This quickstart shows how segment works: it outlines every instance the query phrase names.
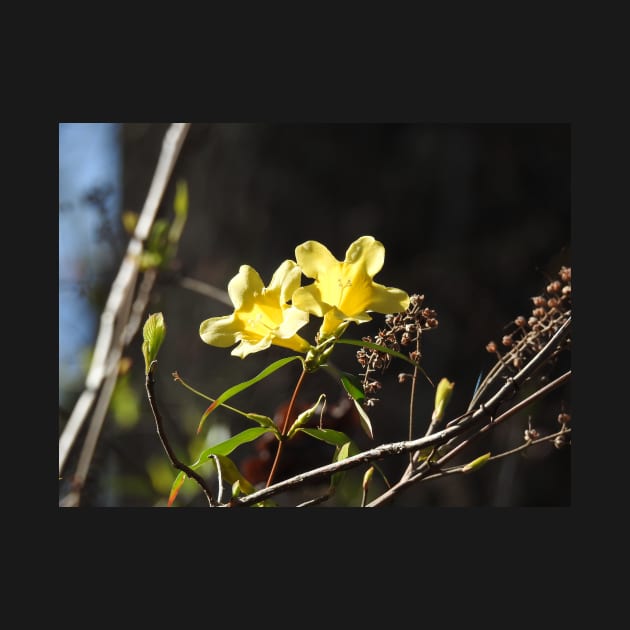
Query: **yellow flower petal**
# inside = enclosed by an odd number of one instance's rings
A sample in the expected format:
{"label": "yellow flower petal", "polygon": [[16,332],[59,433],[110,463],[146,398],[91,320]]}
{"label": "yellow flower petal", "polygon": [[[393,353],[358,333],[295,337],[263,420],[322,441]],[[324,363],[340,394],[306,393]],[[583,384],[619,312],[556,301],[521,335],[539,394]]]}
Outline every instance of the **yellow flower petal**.
{"label": "yellow flower petal", "polygon": [[319,242],[310,240],[303,243],[296,248],[295,253],[297,262],[306,276],[311,278],[318,279],[320,275],[339,263],[328,249]]}
{"label": "yellow flower petal", "polygon": [[308,286],[299,288],[293,293],[292,300],[293,305],[299,309],[320,317],[324,316],[325,311],[329,310],[330,306],[323,304],[320,291],[316,283],[314,283]]}
{"label": "yellow flower petal", "polygon": [[213,318],[203,321],[200,327],[200,335],[204,342],[220,347],[226,347],[238,343],[231,353],[242,358],[249,354],[265,349],[274,344],[301,352],[308,352],[312,345],[295,333],[308,322],[309,316],[307,312],[300,311],[286,303],[291,295],[299,286],[302,271],[293,261],[285,260],[273,275],[270,285],[266,288],[258,273],[249,265],[241,265],[238,274],[228,283],[228,292],[235,308],[232,315]]}
{"label": "yellow flower petal", "polygon": [[235,321],[234,313],[232,315],[210,318],[202,322],[200,326],[200,335],[203,341],[208,344],[219,347],[228,347],[237,342],[237,335],[239,331],[238,322]]}
{"label": "yellow flower petal", "polygon": [[238,274],[232,278],[228,285],[228,294],[236,310],[249,306],[252,302],[255,295],[262,293],[264,286],[263,282],[256,270],[248,265],[241,265]]}
{"label": "yellow flower petal", "polygon": [[377,274],[383,267],[385,254],[385,249],[382,243],[369,236],[363,236],[352,243],[346,252],[345,262],[354,265],[364,265],[368,276],[371,278]]}
{"label": "yellow flower petal", "polygon": [[306,276],[316,280],[310,285],[297,289],[292,298],[293,305],[315,315],[325,317],[320,331],[321,335],[329,335],[345,321],[353,321],[359,323],[370,321],[369,312],[392,313],[404,311],[409,306],[409,297],[407,293],[399,289],[384,286],[373,281],[373,276],[381,270],[384,263],[385,249],[382,243],[369,236],[362,236],[351,244],[348,248],[343,262],[337,261],[326,247],[315,241],[307,241],[296,248],[296,259]]}

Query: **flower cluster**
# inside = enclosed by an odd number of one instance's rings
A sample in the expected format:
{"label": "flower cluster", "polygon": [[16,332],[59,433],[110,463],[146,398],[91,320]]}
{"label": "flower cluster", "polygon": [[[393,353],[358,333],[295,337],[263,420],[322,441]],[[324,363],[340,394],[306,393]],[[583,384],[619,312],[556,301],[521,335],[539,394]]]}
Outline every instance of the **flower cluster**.
{"label": "flower cluster", "polygon": [[[402,312],[386,314],[385,319],[386,328],[379,331],[374,339],[369,336],[362,337],[363,341],[384,346],[397,352],[403,351],[412,345],[412,349],[407,351],[409,358],[419,364],[421,357],[421,350],[420,343],[422,332],[438,327],[437,314],[435,310],[423,306],[424,295],[414,294],[410,296],[408,307]],[[365,371],[360,373],[363,378],[363,386],[365,393],[369,396],[374,394],[380,390],[383,385],[374,377],[374,373],[378,371],[382,373],[388,368],[392,357],[390,353],[382,352],[375,348],[363,347],[356,354],[357,361]],[[372,396],[366,399],[366,406],[373,406],[378,399]],[[412,375],[401,373],[398,378],[401,383]]]}
{"label": "flower cluster", "polygon": [[[324,319],[315,339],[318,343],[341,334],[350,322],[361,323],[371,321],[370,312],[399,313],[409,306],[410,298],[404,291],[376,283],[373,279],[383,266],[385,253],[384,245],[370,236],[362,236],[350,245],[343,261],[338,261],[325,246],[316,241],[306,241],[295,249],[295,261],[285,260],[274,273],[267,288],[254,268],[242,264],[237,275],[229,282],[228,293],[234,306],[233,314],[207,319],[200,324],[200,336],[205,343],[220,347],[227,347],[237,344],[231,354],[243,358],[252,353],[277,345],[302,353],[308,353],[314,347],[296,333],[308,323],[310,314]],[[300,287],[301,274],[315,281],[309,285]]]}

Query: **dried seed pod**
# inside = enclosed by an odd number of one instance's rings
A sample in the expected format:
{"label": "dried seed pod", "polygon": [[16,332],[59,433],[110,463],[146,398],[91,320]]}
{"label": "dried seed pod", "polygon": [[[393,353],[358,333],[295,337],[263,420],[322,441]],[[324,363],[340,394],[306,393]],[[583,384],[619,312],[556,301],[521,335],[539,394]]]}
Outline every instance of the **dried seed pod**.
{"label": "dried seed pod", "polygon": [[497,352],[497,346],[496,342],[492,341],[490,341],[486,346],[486,350],[487,352],[492,354]]}
{"label": "dried seed pod", "polygon": [[558,415],[557,419],[560,424],[566,424],[570,422],[571,418],[570,414],[568,414],[563,412]]}
{"label": "dried seed pod", "polygon": [[514,321],[515,325],[520,328],[522,328],[526,326],[527,320],[522,316],[518,316]]}
{"label": "dried seed pod", "polygon": [[511,347],[513,344],[513,339],[511,335],[504,335],[502,338],[502,344],[507,347]]}
{"label": "dried seed pod", "polygon": [[547,285],[546,290],[549,293],[557,293],[561,290],[562,284],[560,281],[556,280]]}
{"label": "dried seed pod", "polygon": [[553,443],[555,448],[560,449],[567,445],[567,440],[565,436],[566,435],[561,434],[554,439]]}
{"label": "dried seed pod", "polygon": [[570,267],[562,266],[559,272],[560,279],[564,282],[570,282],[571,280],[571,269]]}
{"label": "dried seed pod", "polygon": [[540,306],[544,306],[546,303],[546,299],[542,296],[536,296],[531,298],[534,305],[535,306],[539,307]]}

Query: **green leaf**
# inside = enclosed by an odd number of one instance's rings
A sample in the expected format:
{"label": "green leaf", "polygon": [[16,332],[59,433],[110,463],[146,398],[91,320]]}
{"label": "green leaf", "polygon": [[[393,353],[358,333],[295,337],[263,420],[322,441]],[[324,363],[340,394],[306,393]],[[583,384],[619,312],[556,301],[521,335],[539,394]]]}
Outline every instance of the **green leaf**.
{"label": "green leaf", "polygon": [[[336,449],[335,455],[333,457],[333,462],[341,461],[353,455],[357,454],[359,450],[355,443],[349,440]],[[336,489],[344,476],[346,471],[338,471],[331,476],[331,486]]]}
{"label": "green leaf", "polygon": [[341,447],[351,439],[344,433],[330,429],[306,428],[297,429],[315,438],[332,445]]}
{"label": "green leaf", "polygon": [[353,374],[344,372],[340,372],[340,379],[343,386],[349,395],[356,401],[360,403],[364,401],[366,397],[363,389],[363,385],[359,377]]}
{"label": "green leaf", "polygon": [[[239,484],[240,491],[245,494],[250,494],[255,492],[255,488],[246,478],[242,476],[238,469],[232,460],[225,456],[220,454],[215,454],[219,462],[222,477],[225,482],[234,486],[237,481]],[[214,457],[206,461],[212,461],[216,465]]]}
{"label": "green leaf", "polygon": [[306,423],[313,416],[320,404],[325,404],[326,397],[325,394],[321,394],[318,399],[316,403],[310,408],[299,414],[294,423],[291,427],[287,435],[287,439],[292,438],[296,431]]}
{"label": "green leaf", "polygon": [[172,485],[168,500],[168,507],[171,507],[185,480],[186,476],[184,472],[180,471],[176,477]]}
{"label": "green leaf", "polygon": [[392,355],[409,363],[415,367],[420,367],[419,364],[413,361],[406,355],[380,344],[378,344],[361,340],[349,339],[338,339],[337,343],[352,345],[369,348]]}
{"label": "green leaf", "polygon": [[409,357],[404,354],[389,348],[383,345],[361,340],[349,339],[338,339],[335,343],[340,343],[373,349],[385,353],[389,354],[403,360],[417,368],[425,377],[434,388],[435,386],[425,370],[421,367],[419,363],[412,361]]}
{"label": "green leaf", "polygon": [[143,339],[142,350],[145,361],[145,374],[149,374],[150,365],[157,357],[158,352],[164,340],[166,332],[166,326],[164,321],[163,314],[160,312],[149,315],[145,323],[143,329]]}
{"label": "green leaf", "polygon": [[371,423],[370,419],[365,410],[362,406],[357,400],[353,400],[356,408],[359,414],[361,426],[366,434],[370,439],[374,439],[373,434]]}
{"label": "green leaf", "polygon": [[246,413],[245,417],[255,422],[257,422],[260,426],[271,429],[275,433],[279,435],[278,429],[274,422],[270,417],[259,414],[253,413]]}
{"label": "green leaf", "polygon": [[240,445],[253,441],[265,433],[269,432],[271,429],[260,427],[254,427],[245,430],[218,444],[203,451],[196,462],[190,467],[194,469],[201,463],[212,455],[228,455]]}
{"label": "green leaf", "polygon": [[300,355],[295,355],[278,360],[263,370],[257,375],[251,379],[238,384],[223,392],[205,411],[200,421],[197,431],[199,433],[208,415],[218,406],[230,398],[265,378],[288,363],[295,360],[303,360]]}

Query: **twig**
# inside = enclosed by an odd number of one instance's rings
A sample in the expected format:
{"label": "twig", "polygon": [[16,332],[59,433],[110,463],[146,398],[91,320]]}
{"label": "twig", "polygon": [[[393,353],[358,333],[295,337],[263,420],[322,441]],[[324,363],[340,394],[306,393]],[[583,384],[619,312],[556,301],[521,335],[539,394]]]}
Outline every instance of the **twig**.
{"label": "twig", "polygon": [[[162,418],[158,408],[154,393],[154,383],[153,374],[158,361],[153,360],[146,375],[145,384],[148,398],[155,421],[157,431],[163,446],[172,465],[177,469],[185,473],[189,478],[193,479],[198,483],[205,495],[211,507],[218,505],[212,495],[203,478],[197,473],[179,460],[171,447],[163,428]],[[219,487],[221,487],[220,467],[217,463],[217,469],[219,472]]]}
{"label": "twig", "polygon": [[[570,427],[557,432],[534,440],[528,441],[517,447],[508,451],[489,457],[487,463],[501,459],[511,455],[513,455],[526,450],[535,445],[553,440],[560,435],[566,435],[571,432]],[[458,473],[463,473],[465,465],[461,465],[445,469],[435,474],[424,477],[423,481],[427,481]]]}
{"label": "twig", "polygon": [[[481,428],[480,431],[467,440],[461,443],[436,462],[431,462],[429,457],[415,472],[405,471],[400,481],[391,488],[370,503],[367,507],[376,507],[386,502],[405,488],[428,477],[428,473],[434,468],[439,468],[472,442],[478,435],[495,426],[507,419],[525,406],[530,404],[542,396],[561,385],[570,378],[570,371],[538,390],[526,399],[518,403],[487,425]],[[476,413],[465,420],[465,424],[455,424],[449,428],[466,426],[473,419]],[[485,406],[481,404],[481,408],[485,410]],[[500,391],[504,390],[505,386]]]}
{"label": "twig", "polygon": [[[98,437],[111,394],[104,385],[107,380],[116,377],[119,361],[128,335],[122,335],[129,318],[133,295],[139,270],[139,259],[153,223],[170,176],[189,128],[190,123],[175,123],[170,126],[165,135],[160,156],[147,198],[117,275],[112,285],[101,319],[93,356],[86,379],[85,387],[77,401],[60,437],[59,444],[59,475],[61,475],[69,453],[95,402],[99,396],[98,411],[92,418],[92,438]],[[92,458],[89,451],[94,449],[91,444],[84,456],[84,462]],[[84,480],[78,478],[78,486]]]}
{"label": "twig", "polygon": [[182,277],[179,281],[180,286],[187,289],[217,300],[229,306],[234,307],[228,293],[222,290],[199,280],[187,277]]}

